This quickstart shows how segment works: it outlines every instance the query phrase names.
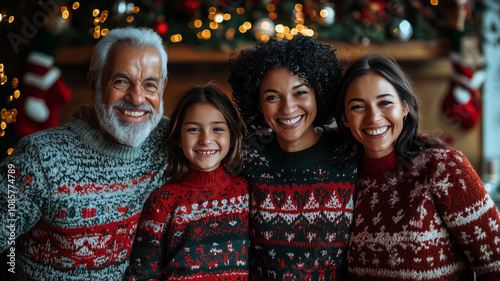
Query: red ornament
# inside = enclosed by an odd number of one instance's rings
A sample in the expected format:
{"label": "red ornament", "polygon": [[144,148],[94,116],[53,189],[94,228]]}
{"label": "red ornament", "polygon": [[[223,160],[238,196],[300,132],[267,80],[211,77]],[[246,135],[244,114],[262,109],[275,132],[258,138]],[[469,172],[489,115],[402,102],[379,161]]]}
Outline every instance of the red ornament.
{"label": "red ornament", "polygon": [[166,22],[162,21],[158,21],[151,27],[162,37],[166,35],[168,31],[168,24]]}

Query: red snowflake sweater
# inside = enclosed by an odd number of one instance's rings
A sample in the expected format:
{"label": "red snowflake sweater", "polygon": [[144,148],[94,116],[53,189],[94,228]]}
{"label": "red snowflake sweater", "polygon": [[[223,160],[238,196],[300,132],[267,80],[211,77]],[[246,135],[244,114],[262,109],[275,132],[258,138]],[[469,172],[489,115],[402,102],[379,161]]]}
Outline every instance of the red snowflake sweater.
{"label": "red snowflake sweater", "polygon": [[480,179],[464,155],[454,150],[446,148],[424,149],[408,163],[400,162],[394,152],[383,158],[377,159],[363,158],[357,182],[357,198],[351,235],[348,251],[348,270],[353,280],[474,280],[474,271],[478,280],[500,280],[500,219],[498,210],[484,188]]}
{"label": "red snowflake sweater", "polygon": [[126,280],[132,280],[248,280],[248,250],[249,244],[248,221],[248,206],[249,200],[248,185],[242,177],[228,175],[221,167],[211,172],[189,171],[184,181],[167,185],[153,192],[145,204],[131,256],[131,264],[127,271]]}

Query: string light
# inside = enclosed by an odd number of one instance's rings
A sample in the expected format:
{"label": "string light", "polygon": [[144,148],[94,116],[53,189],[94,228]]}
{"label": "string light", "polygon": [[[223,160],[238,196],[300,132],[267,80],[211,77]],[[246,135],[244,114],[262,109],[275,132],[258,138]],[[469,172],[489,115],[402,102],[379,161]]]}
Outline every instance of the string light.
{"label": "string light", "polygon": [[[16,122],[17,115],[17,111],[15,108],[10,110],[4,107],[0,112],[0,137],[5,136],[5,130],[7,129],[8,125]],[[5,75],[5,69],[4,65],[0,62],[0,69],[1,85],[5,85],[8,81],[7,75]],[[20,90],[15,90],[13,94],[9,96],[8,103],[20,97]],[[12,89],[16,89],[19,84],[18,78],[13,78],[10,84]],[[13,152],[13,148],[8,148],[7,153],[9,156]]]}

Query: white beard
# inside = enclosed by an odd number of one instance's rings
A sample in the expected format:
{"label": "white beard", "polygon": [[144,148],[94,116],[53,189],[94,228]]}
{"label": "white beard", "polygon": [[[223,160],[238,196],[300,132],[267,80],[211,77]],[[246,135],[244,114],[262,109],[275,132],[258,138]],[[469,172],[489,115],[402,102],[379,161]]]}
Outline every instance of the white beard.
{"label": "white beard", "polygon": [[[112,104],[108,110],[103,101],[103,95],[99,86],[96,90],[95,103],[94,107],[97,115],[99,124],[102,130],[114,137],[118,142],[124,145],[133,147],[138,146],[144,142],[152,131],[159,123],[163,114],[163,101],[161,97],[160,101],[159,112],[156,112],[153,106],[144,104],[137,106],[127,101],[118,101]],[[151,112],[147,120],[139,123],[127,122],[123,120],[116,114],[115,110],[116,106],[122,109],[137,110],[145,110]]]}

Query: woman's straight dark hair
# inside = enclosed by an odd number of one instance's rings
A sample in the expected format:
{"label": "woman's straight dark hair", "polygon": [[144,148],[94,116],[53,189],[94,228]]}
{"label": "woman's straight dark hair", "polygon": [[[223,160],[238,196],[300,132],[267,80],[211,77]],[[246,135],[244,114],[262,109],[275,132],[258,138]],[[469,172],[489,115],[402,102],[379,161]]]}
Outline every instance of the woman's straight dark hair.
{"label": "woman's straight dark hair", "polygon": [[408,161],[422,149],[446,145],[438,139],[432,136],[418,134],[419,116],[419,108],[417,99],[409,79],[406,74],[393,58],[384,55],[376,54],[369,54],[357,60],[349,66],[342,79],[340,90],[336,104],[335,118],[340,129],[352,136],[350,130],[344,126],[342,120],[345,116],[345,98],[348,87],[355,79],[370,73],[374,73],[384,78],[393,85],[397,92],[401,101],[407,104],[409,111],[403,122],[403,128],[395,144],[395,153],[403,160]]}

